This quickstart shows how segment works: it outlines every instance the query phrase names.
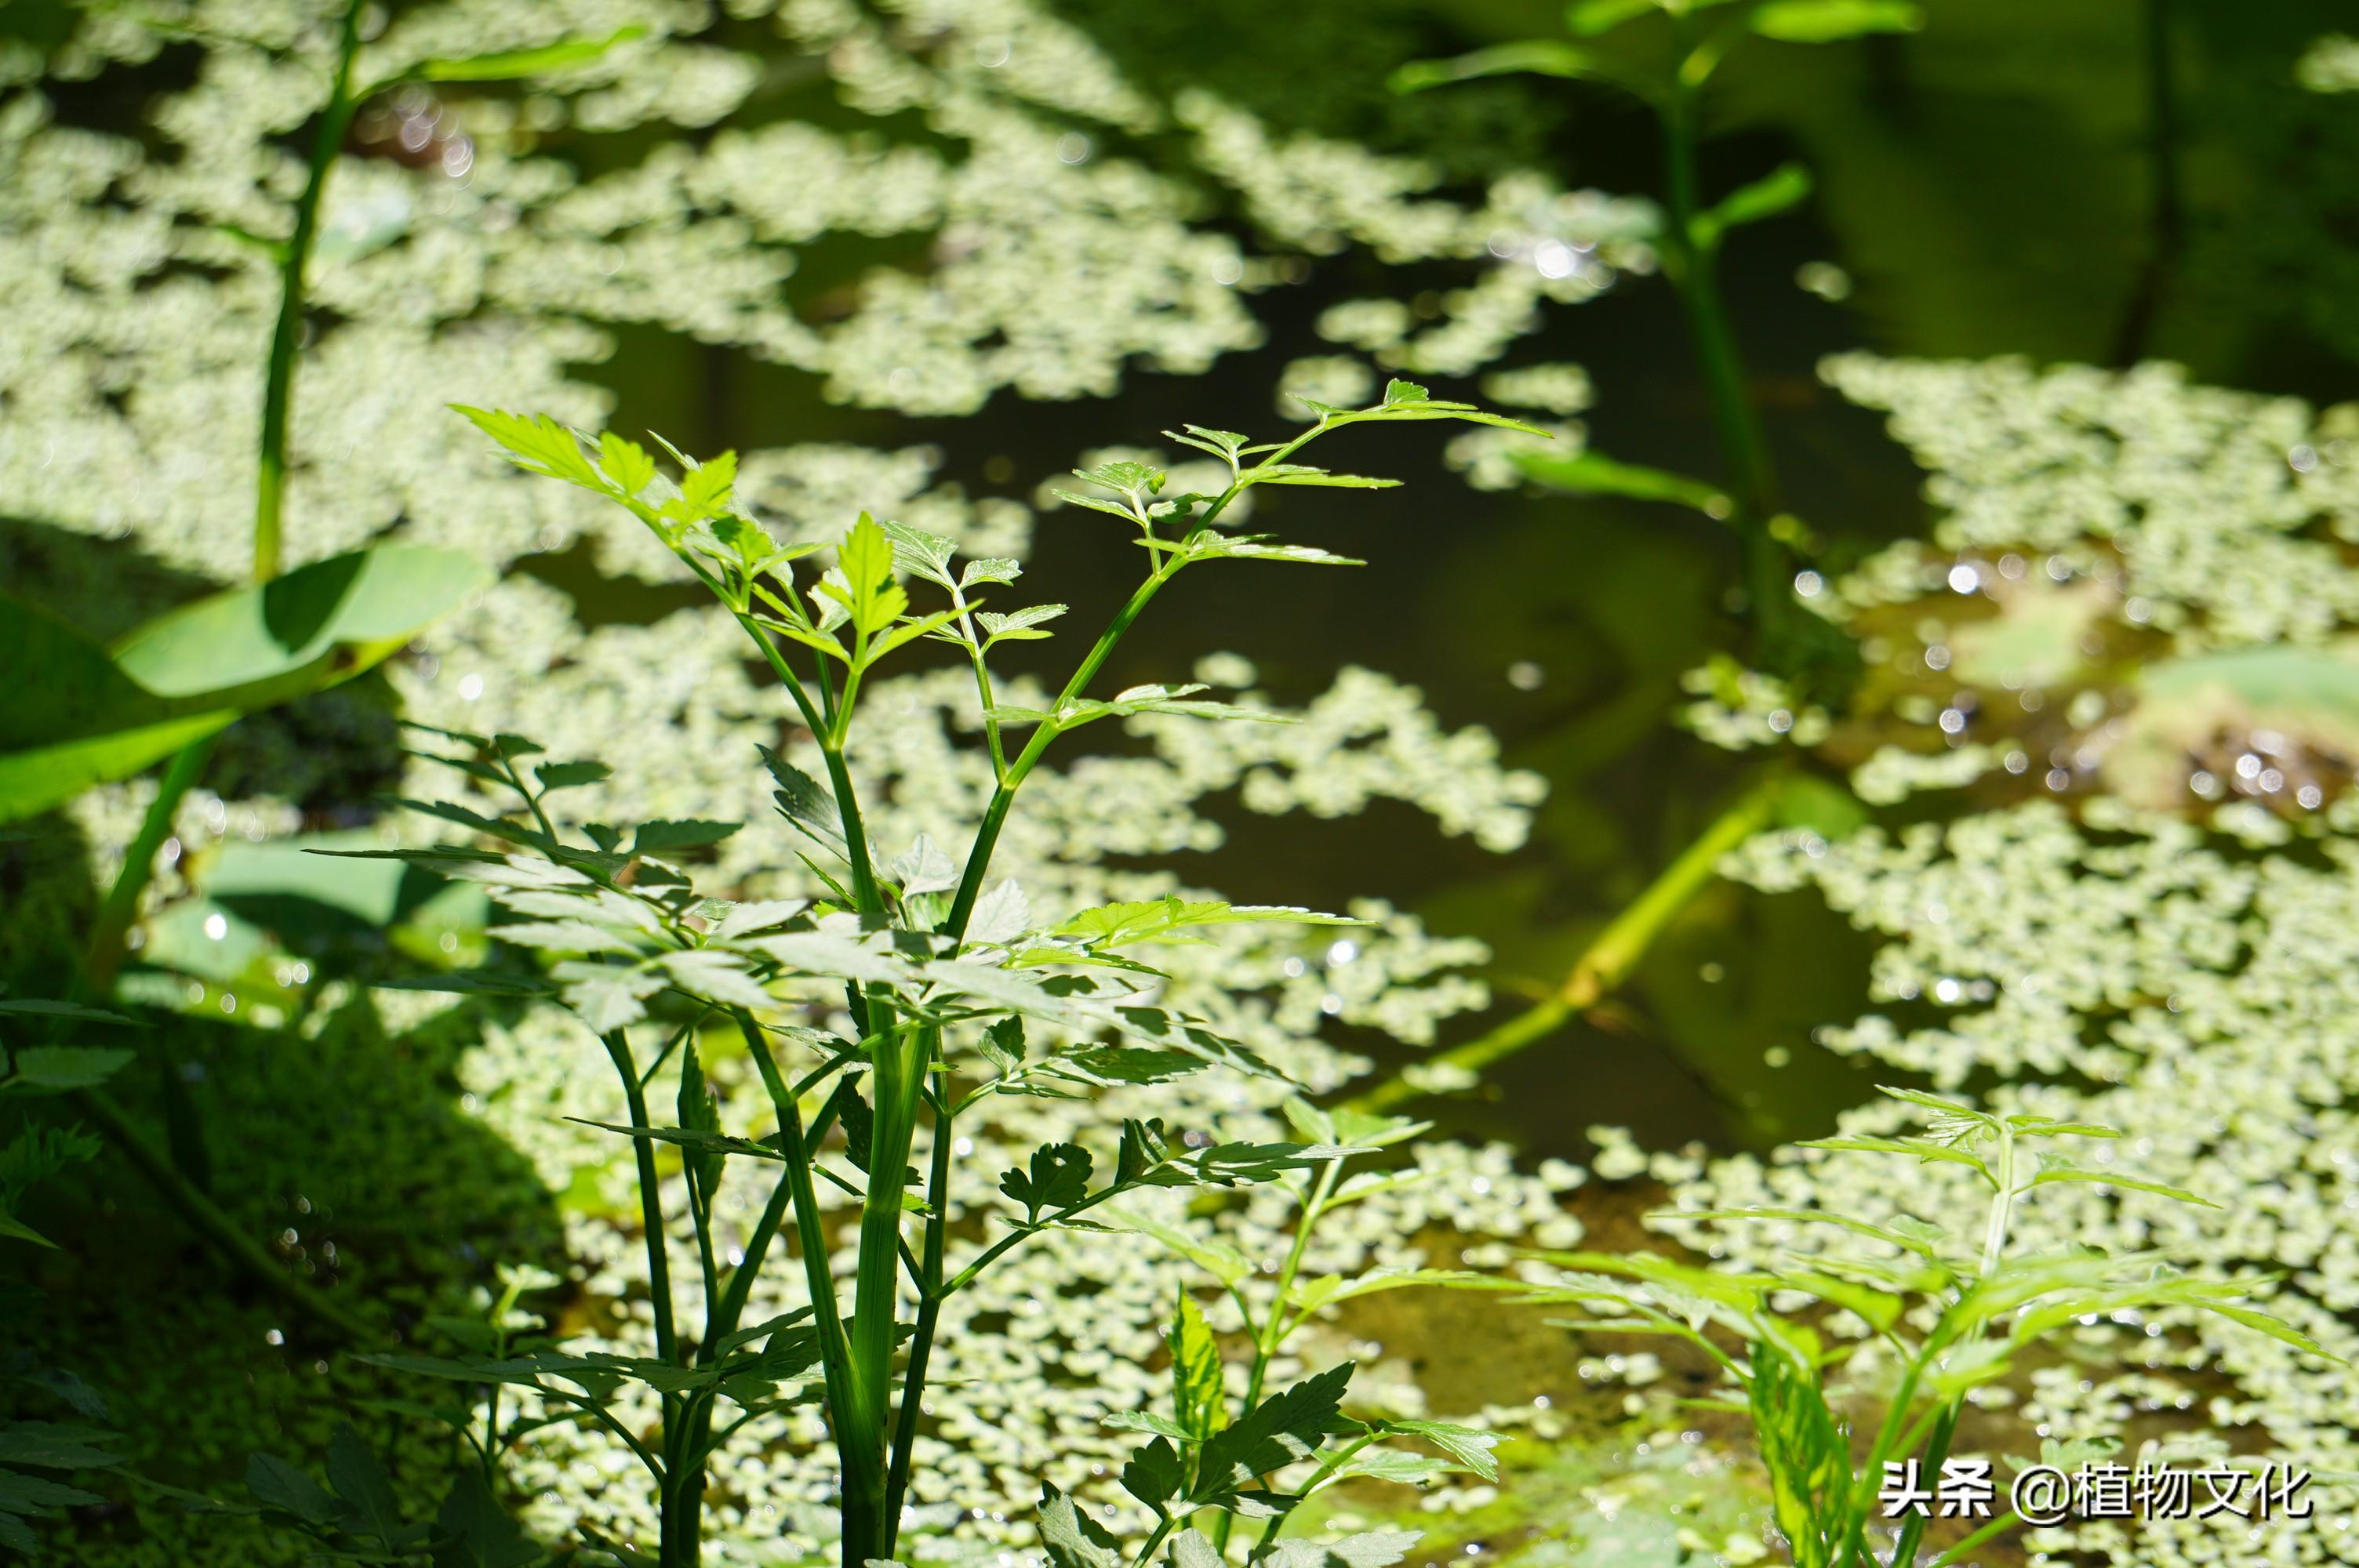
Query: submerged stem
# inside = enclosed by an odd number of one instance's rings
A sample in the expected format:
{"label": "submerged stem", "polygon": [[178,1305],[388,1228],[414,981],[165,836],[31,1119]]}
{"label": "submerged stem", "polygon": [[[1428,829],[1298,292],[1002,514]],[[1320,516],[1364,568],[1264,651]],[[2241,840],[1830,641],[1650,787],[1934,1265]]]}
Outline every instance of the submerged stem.
{"label": "submerged stem", "polygon": [[1480,1071],[1548,1036],[1620,986],[1674,918],[1711,882],[1722,860],[1770,821],[1779,780],[1775,774],[1760,780],[1699,836],[1599,933],[1549,997],[1475,1039],[1431,1056],[1345,1102],[1354,1110],[1384,1112],[1429,1092],[1419,1086],[1440,1071],[1451,1078]]}

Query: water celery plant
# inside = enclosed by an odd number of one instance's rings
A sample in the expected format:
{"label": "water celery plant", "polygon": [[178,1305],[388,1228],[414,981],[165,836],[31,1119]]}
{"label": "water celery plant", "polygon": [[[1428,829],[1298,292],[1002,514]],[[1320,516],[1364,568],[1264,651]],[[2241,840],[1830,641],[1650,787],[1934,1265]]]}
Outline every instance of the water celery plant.
{"label": "water celery plant", "polygon": [[[549,969],[422,978],[424,987],[556,994],[604,1043],[626,1113],[611,1130],[632,1141],[657,1344],[652,1357],[531,1352],[383,1358],[386,1365],[487,1388],[518,1384],[611,1430],[642,1463],[661,1499],[659,1541],[590,1543],[630,1562],[676,1568],[700,1560],[706,1463],[737,1424],[799,1401],[823,1405],[840,1467],[842,1563],[852,1568],[896,1555],[940,1306],[1009,1251],[1143,1188],[1268,1183],[1297,1172],[1327,1173],[1356,1146],[1325,1137],[1392,1127],[1370,1121],[1298,1143],[1190,1145],[1151,1119],[1111,1128],[1111,1162],[1070,1141],[1044,1146],[997,1177],[999,1232],[953,1251],[952,1209],[968,1201],[954,1131],[960,1115],[998,1094],[1079,1096],[1094,1085],[1152,1085],[1204,1068],[1272,1074],[1254,1053],[1160,1002],[1161,974],[1134,950],[1210,926],[1245,921],[1355,924],[1305,910],[1167,899],[1102,906],[1043,923],[1012,883],[989,880],[993,855],[1021,786],[1056,740],[1101,719],[1147,713],[1262,722],[1270,714],[1198,698],[1199,686],[1140,686],[1099,698],[1088,691],[1127,630],[1181,571],[1219,560],[1356,565],[1327,551],[1217,526],[1239,495],[1262,485],[1379,489],[1391,483],[1296,461],[1310,442],[1351,426],[1451,420],[1528,427],[1397,381],[1370,407],[1313,406],[1310,427],[1279,443],[1190,425],[1169,438],[1217,458],[1229,478],[1215,493],[1172,493],[1162,470],[1124,460],[1079,473],[1092,492],[1068,498],[1134,527],[1147,569],[1052,700],[1037,708],[1000,700],[989,669],[996,643],[1042,636],[1065,606],[982,607],[1021,574],[1012,560],[956,559],[951,541],[863,514],[817,575],[793,568],[821,546],[779,541],[734,501],[734,457],[680,461],[675,482],[642,447],[610,433],[589,444],[550,419],[462,409],[519,464],[628,509],[712,591],[773,676],[820,761],[817,779],[773,749],[746,762],[766,769],[820,896],[732,904],[697,892],[681,859],[739,830],[734,822],[560,823],[560,793],[605,776],[594,760],[546,761],[527,739],[437,731],[435,756],[515,802],[497,816],[446,803],[419,807],[471,830],[471,844],[361,853],[410,860],[480,883],[515,917],[491,935],[555,960]],[[927,837],[888,859],[865,828],[853,768],[864,687],[882,662],[925,639],[951,644],[971,671],[995,782],[962,863]],[[704,1086],[707,1059],[741,1049],[763,1085],[775,1125],[753,1138],[724,1131]],[[679,1161],[706,1313],[696,1324],[674,1291],[659,1149]],[[809,1304],[757,1323],[742,1321],[760,1270],[789,1245],[799,1255]],[[824,1181],[857,1197],[851,1290],[835,1279],[816,1185]],[[760,1216],[731,1255],[714,1202],[730,1172],[762,1171]],[[659,1397],[658,1430],[634,1432],[609,1407],[633,1383]],[[647,1094],[658,1068],[678,1062],[677,1119],[658,1121]],[[1313,1177],[1312,1213],[1335,1197],[1332,1173]],[[513,1442],[513,1427],[473,1440],[479,1453]],[[918,584],[941,602],[913,608]]]}
{"label": "water celery plant", "polygon": [[[1495,1434],[1441,1421],[1349,1417],[1341,1412],[1353,1367],[1332,1367],[1274,1394],[1266,1391],[1270,1368],[1285,1346],[1308,1323],[1345,1302],[1385,1291],[1475,1279],[1464,1271],[1378,1266],[1349,1279],[1336,1272],[1305,1277],[1303,1263],[1321,1220],[1346,1206],[1420,1179],[1415,1170],[1343,1172],[1349,1157],[1406,1143],[1431,1124],[1348,1108],[1322,1109],[1297,1097],[1284,1106],[1290,1124],[1312,1147],[1339,1150],[1338,1157],[1274,1179],[1296,1209],[1291,1245],[1265,1284],[1253,1260],[1217,1240],[1132,1218],[1124,1222],[1168,1247],[1210,1276],[1234,1304],[1252,1350],[1243,1393],[1233,1400],[1226,1391],[1218,1341],[1198,1303],[1183,1287],[1167,1336],[1171,1360],[1172,1413],[1131,1410],[1106,1416],[1105,1424],[1151,1437],[1121,1471],[1121,1484],[1155,1519],[1148,1537],[1126,1552],[1131,1564],[1145,1564],[1165,1547],[1177,1568],[1204,1568],[1225,1561],[1238,1519],[1255,1528],[1246,1561],[1381,1568],[1401,1560],[1420,1538],[1414,1531],[1383,1530],[1356,1534],[1329,1545],[1279,1538],[1303,1503],[1332,1486],[1355,1478],[1423,1487],[1460,1473],[1496,1481]],[[1043,1489],[1042,1538],[1055,1568],[1114,1568],[1125,1559],[1124,1545],[1051,1486]]]}
{"label": "water celery plant", "polygon": [[[1933,1476],[1951,1459],[1972,1394],[1999,1380],[2046,1341],[2090,1319],[2154,1310],[2213,1314],[2332,1361],[2311,1338],[2246,1303],[2267,1280],[2193,1276],[2157,1253],[2111,1254],[2092,1246],[2027,1253],[2013,1245],[2016,1211],[2041,1187],[2088,1183],[2215,1207],[2198,1195],[2034,1147],[2048,1141],[2120,1138],[2116,1129],[2027,1113],[1993,1113],[1918,1090],[1882,1091],[1926,1114],[1922,1131],[1909,1136],[1832,1136],[1804,1146],[1962,1166],[1986,1198],[1973,1220],[1948,1225],[1902,1214],[1879,1221],[1824,1209],[1761,1206],[1671,1211],[1652,1217],[1683,1227],[1726,1222],[1835,1227],[1847,1245],[1779,1253],[1772,1268],[1743,1271],[1698,1267],[1654,1254],[1556,1253],[1541,1255],[1555,1275],[1536,1286],[1485,1280],[1481,1288],[1516,1290],[1525,1301],[1570,1303],[1595,1313],[1566,1325],[1582,1330],[1671,1336],[1695,1346],[1725,1374],[1734,1393],[1722,1403],[1749,1419],[1771,1486],[1777,1531],[1793,1568],[1947,1568],[2020,1522],[1999,1500],[1965,1537],[1939,1550],[1923,1545],[1926,1513],[1905,1509],[1887,1527],[1880,1497],[1894,1473]],[[1864,1333],[1838,1336],[1825,1320],[1846,1314]],[[1881,1415],[1854,1430],[1854,1410],[1879,1406]],[[1779,1299],[1806,1301],[1798,1313]]]}

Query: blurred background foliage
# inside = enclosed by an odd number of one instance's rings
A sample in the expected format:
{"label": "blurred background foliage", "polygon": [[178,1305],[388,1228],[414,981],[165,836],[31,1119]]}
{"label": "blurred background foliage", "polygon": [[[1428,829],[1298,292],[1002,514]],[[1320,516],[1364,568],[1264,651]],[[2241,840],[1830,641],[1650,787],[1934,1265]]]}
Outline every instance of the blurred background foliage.
{"label": "blurred background foliage", "polygon": [[[1830,578],[1930,525],[1924,474],[1880,420],[1821,381],[1829,353],[2187,366],[2193,381],[2339,404],[2359,372],[2359,112],[2294,81],[2310,42],[2349,18],[2329,0],[2237,8],[2180,0],[1933,0],[1920,32],[1740,54],[1718,79],[1703,175],[1723,191],[1798,159],[1815,178],[1810,200],[1730,239],[1723,282],[1789,506],[1823,544],[1811,566]],[[1479,209],[1493,180],[1537,168],[1568,189],[1648,196],[1662,184],[1653,124],[1623,97],[1587,83],[1512,77],[1403,97],[1385,86],[1400,63],[1553,31],[1560,9],[1540,0],[1314,0],[1282,12],[1240,1],[1065,0],[1047,6],[1146,107],[1060,104],[1056,81],[1025,87],[1021,114],[1071,162],[1168,180],[1148,205],[1235,250],[1243,309],[1159,339],[1105,330],[1105,373],[935,400],[899,396],[880,358],[748,343],[859,325],[882,271],[924,297],[956,255],[931,223],[864,221],[853,173],[845,217],[802,240],[631,257],[621,289],[459,308],[437,330],[517,317],[593,329],[508,353],[495,332],[458,382],[431,388],[323,375],[298,408],[351,447],[370,438],[369,406],[573,396],[568,417],[660,432],[691,452],[834,444],[930,449],[904,489],[983,529],[1085,452],[1189,421],[1269,426],[1288,366],[1340,351],[1321,319],[1352,300],[1399,300],[1419,325],[1448,319],[1471,274],[1464,254],[1386,254],[1381,235],[1284,232],[1169,108],[1210,92],[1277,140],[1309,135],[1429,166],[1434,194]],[[1182,611],[1123,647],[1112,681],[1158,680],[1210,639],[1251,654],[1256,689],[1300,705],[1352,664],[1411,682],[1446,730],[1480,725],[1548,790],[1511,853],[1431,832],[1404,798],[1310,828],[1216,801],[1220,842],[1187,872],[1234,898],[1335,906],[1377,893],[1440,935],[1480,938],[1492,1011],[1449,1024],[1446,1044],[1549,991],[1600,929],[1723,808],[1751,766],[1670,722],[1685,674],[1742,639],[1736,546],[1709,517],[1635,501],[1468,486],[1436,450],[1378,454],[1410,486],[1343,526],[1315,493],[1288,511],[1299,536],[1372,561],[1347,588],[1267,573],[1181,589]],[[255,1211],[333,1213],[389,1289],[447,1297],[493,1257],[549,1255],[568,1204],[484,1123],[451,1111],[464,1036],[502,1008],[388,1036],[364,1000],[325,981],[480,955],[482,911],[431,885],[291,884],[265,837],[367,830],[402,771],[395,724],[414,665],[247,721],[223,741],[203,806],[237,826],[199,884],[170,880],[129,972],[138,996],[181,1011],[125,1087],[203,1170],[212,1189]],[[1875,1075],[1810,1044],[1813,1030],[1868,1008],[1872,940],[1815,893],[1716,883],[1677,918],[1621,990],[1431,1111],[1450,1132],[1507,1141],[1530,1159],[1592,1157],[1591,1124],[1626,1125],[1642,1146],[1762,1150],[1828,1130]],[[668,150],[798,124],[841,135],[863,157],[898,147],[955,157],[940,115],[859,75],[863,27],[910,59],[982,62],[1031,7],[807,5],[783,28],[758,8],[616,3],[598,17],[661,13],[682,102],[712,72],[712,105],[534,116],[527,91],[452,88],[453,120],[421,103],[355,129],[345,190],[468,178],[455,125],[497,126],[586,182],[656,167],[647,210],[671,212]],[[1717,479],[1710,417],[1677,306],[1635,240],[1590,299],[1556,306],[1496,365],[1579,363],[1595,394],[1576,415],[1593,449]],[[206,70],[207,46],[172,31],[175,7],[0,0],[12,65],[0,118],[38,94],[56,125],[131,139],[164,166],[208,128],[148,118]],[[68,520],[0,493],[0,567],[9,587],[102,638],[214,586],[212,535],[83,509]],[[58,1216],[78,1249],[5,1265],[96,1315],[28,1335],[35,1355],[136,1336],[129,1316],[200,1263],[136,1181],[115,1175]],[[92,867],[126,840],[127,795],[101,817],[53,818],[0,842],[0,965],[13,996],[52,993],[95,903]],[[110,1370],[116,1383],[181,1381],[193,1422],[253,1400],[299,1424],[303,1380],[349,1375],[290,1357],[190,1362],[187,1346],[255,1332],[254,1313],[191,1295],[187,1333]],[[564,599],[580,631],[649,627],[697,600],[570,519],[538,516],[557,546],[485,548]],[[1129,579],[1128,547],[1050,512],[1029,525],[1063,535],[1032,572],[1040,597],[1094,604]],[[0,469],[30,473],[36,375],[18,363],[0,409]],[[152,341],[125,355],[114,405],[179,394]],[[0,235],[41,268],[38,203],[87,198],[19,187]],[[211,19],[283,46],[302,7],[212,6]],[[25,337],[27,354],[117,351],[102,319]],[[744,261],[706,318],[662,270]],[[183,254],[138,287],[237,276],[234,247]],[[1327,1038],[1390,1065],[1416,1054],[1380,1027],[1343,1023]],[[160,47],[103,59],[71,40],[159,26]],[[355,261],[404,239],[398,202],[382,232],[338,230]],[[220,1013],[225,995],[295,1022],[260,1032]],[[410,492],[353,522],[363,533],[428,509]],[[310,1271],[317,1227],[288,1222],[285,1256]],[[260,117],[277,146],[299,144],[301,111]],[[120,191],[102,200],[133,243],[138,208]],[[1898,827],[1948,809],[1908,799],[1884,813]],[[364,301],[331,294],[326,316],[367,324]],[[801,178],[792,163],[756,170],[745,189]],[[486,483],[491,469],[468,458],[451,484]],[[1011,184],[1011,228],[1036,194]]]}

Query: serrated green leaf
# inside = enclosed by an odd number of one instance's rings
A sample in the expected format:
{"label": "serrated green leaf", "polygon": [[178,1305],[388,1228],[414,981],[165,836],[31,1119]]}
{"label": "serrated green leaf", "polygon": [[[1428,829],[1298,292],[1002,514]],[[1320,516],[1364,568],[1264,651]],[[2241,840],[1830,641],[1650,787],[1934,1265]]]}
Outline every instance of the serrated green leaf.
{"label": "serrated green leaf", "polygon": [[1431,1420],[1392,1420],[1383,1423],[1386,1432],[1415,1437],[1437,1446],[1464,1468],[1491,1482],[1498,1477],[1497,1459],[1492,1451],[1503,1441],[1499,1434],[1461,1424]]}
{"label": "serrated green leaf", "polygon": [[260,1505],[283,1511],[310,1523],[326,1524],[336,1516],[336,1501],[311,1476],[288,1462],[272,1455],[255,1454],[248,1458],[245,1479],[248,1490]]}
{"label": "serrated green leaf", "polygon": [[1183,1290],[1178,1292],[1176,1316],[1166,1336],[1172,1360],[1175,1411],[1180,1437],[1201,1442],[1227,1425],[1228,1414],[1223,1388],[1223,1367],[1217,1340],[1196,1302]]}
{"label": "serrated green leaf", "polygon": [[1000,1191],[1027,1210],[1027,1221],[1036,1224],[1044,1211],[1070,1207],[1087,1196],[1087,1183],[1094,1163],[1088,1151],[1072,1142],[1043,1145],[1031,1153],[1027,1169],[1011,1168],[1001,1174]]}
{"label": "serrated green leaf", "polygon": [[353,1428],[341,1424],[331,1436],[325,1469],[330,1486],[339,1500],[339,1521],[346,1532],[391,1543],[403,1529],[399,1507],[384,1465]]}
{"label": "serrated green leaf", "polygon": [[1113,1537],[1081,1511],[1073,1500],[1051,1485],[1044,1485],[1039,1524],[1040,1541],[1052,1568],[1123,1568],[1124,1557]]}
{"label": "serrated green leaf", "polygon": [[1345,1361],[1266,1399],[1230,1425],[1212,1434],[1201,1448],[1190,1499],[1202,1504],[1231,1497],[1262,1476],[1312,1454],[1323,1444],[1356,1365]]}
{"label": "serrated green leaf", "polygon": [[85,1047],[41,1046],[19,1050],[13,1054],[12,1074],[0,1077],[0,1090],[59,1093],[93,1087],[105,1081],[132,1060],[134,1053],[129,1050]]}

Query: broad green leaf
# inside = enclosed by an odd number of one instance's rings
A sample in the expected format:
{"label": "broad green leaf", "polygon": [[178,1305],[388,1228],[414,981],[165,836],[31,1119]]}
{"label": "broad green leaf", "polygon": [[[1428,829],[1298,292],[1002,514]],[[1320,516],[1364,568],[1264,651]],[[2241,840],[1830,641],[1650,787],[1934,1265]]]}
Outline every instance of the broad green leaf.
{"label": "broad green leaf", "polygon": [[607,928],[580,921],[560,922],[526,922],[491,926],[486,935],[512,945],[545,950],[583,954],[613,954],[636,957],[642,952],[641,943]]}
{"label": "broad green leaf", "polygon": [[1169,1438],[1176,1442],[1185,1439],[1188,1434],[1180,1425],[1169,1417],[1144,1411],[1116,1411],[1100,1418],[1100,1424],[1117,1430],[1136,1432]]}
{"label": "broad green leaf", "polygon": [[1200,1072],[1208,1064],[1200,1056],[1191,1053],[1135,1046],[1107,1046],[1078,1052],[1058,1058],[1053,1069],[1060,1076],[1077,1076],[1100,1085],[1146,1085],[1168,1082]]}
{"label": "broad green leaf", "polygon": [[725,451],[713,458],[687,468],[679,481],[679,507],[688,517],[697,519],[711,517],[724,511],[730,503],[736,478],[737,460],[734,451]]}
{"label": "broad green leaf", "polygon": [[1165,471],[1134,460],[1119,460],[1096,466],[1091,469],[1071,470],[1077,478],[1123,494],[1143,511],[1147,501],[1162,490],[1167,477]]}
{"label": "broad green leaf", "polygon": [[1338,473],[1305,465],[1281,464],[1265,466],[1253,471],[1253,483],[1266,484],[1366,489],[1396,488],[1402,482],[1397,480]]}
{"label": "broad green leaf", "polygon": [[234,721],[241,710],[227,700],[208,706],[172,700],[142,686],[118,666],[104,648],[49,616],[13,599],[0,597],[0,666],[10,674],[10,701],[0,705],[0,821],[33,816],[63,803],[95,784],[128,777]]}
{"label": "broad green leaf", "polygon": [[989,1026],[979,1042],[979,1049],[1003,1075],[1014,1071],[1025,1061],[1027,1047],[1022,1019],[1012,1016],[1000,1019]]}
{"label": "broad green leaf", "polygon": [[1022,575],[1020,562],[998,557],[967,560],[960,574],[959,586],[963,589],[984,584],[1010,584]]}
{"label": "broad green leaf", "polygon": [[7,1240],[27,1240],[38,1248],[48,1248],[57,1253],[57,1244],[49,1238],[7,1212],[7,1203],[0,1199],[0,1237]]}
{"label": "broad green leaf", "polygon": [[1599,36],[1639,16],[1662,12],[1666,7],[1657,0],[1577,0],[1566,9],[1565,21],[1569,30],[1583,38]]}
{"label": "broad green leaf", "polygon": [[1513,453],[1513,460],[1527,478],[1541,485],[1581,494],[1614,495],[1632,499],[1672,503],[1716,516],[1725,515],[1733,504],[1723,492],[1704,481],[1655,468],[1620,462],[1592,451],[1566,458],[1535,451]]}
{"label": "broad green leaf", "polygon": [[1206,531],[1200,533],[1188,542],[1185,554],[1190,560],[1230,558],[1335,566],[1360,566],[1367,564],[1361,558],[1344,557],[1314,546],[1269,543],[1270,535],[1234,535]]}
{"label": "broad green leaf", "polygon": [[487,568],[459,552],[424,546],[385,545],[300,568],[264,585],[216,594],[158,618],[117,640],[112,654],[121,673],[179,709],[252,711],[332,686],[370,668],[492,579]]}
{"label": "broad green leaf", "polygon": [[900,570],[948,588],[953,583],[949,568],[957,547],[954,540],[888,520],[880,525],[892,546],[895,562]]}
{"label": "broad green leaf", "polygon": [[1061,604],[1043,604],[1005,614],[979,611],[975,619],[986,634],[987,643],[1008,640],[1029,640],[1045,638],[1052,634],[1036,628],[1066,613],[1069,607]]}
{"label": "broad green leaf", "polygon": [[1199,1530],[1191,1528],[1180,1531],[1171,1538],[1168,1557],[1171,1568],[1226,1568],[1226,1560]]}
{"label": "broad green leaf", "polygon": [[927,834],[919,833],[909,850],[895,858],[885,869],[906,897],[948,891],[958,887],[961,874],[959,865]]}
{"label": "broad green leaf", "polygon": [[1024,726],[1052,722],[1062,732],[1104,719],[1150,713],[1205,719],[1243,720],[1270,723],[1299,723],[1296,716],[1212,701],[1192,700],[1192,694],[1208,688],[1200,683],[1174,687],[1149,685],[1126,688],[1111,700],[1078,700],[1051,713],[1044,710],[1002,706],[991,709],[990,718],[1004,726]]}
{"label": "broad green leaf", "polygon": [[[1334,1473],[1341,1478],[1362,1477],[1399,1485],[1425,1487],[1463,1472],[1462,1467],[1444,1457],[1405,1450],[1370,1446],[1339,1466]],[[1318,1554],[1310,1560],[1314,1562],[1324,1560],[1324,1549],[1306,1540],[1285,1543]]]}
{"label": "broad green leaf", "polygon": [[1750,13],[1749,23],[1756,32],[1769,38],[1796,43],[1825,43],[1869,34],[1908,33],[1919,30],[1925,23],[1922,8],[1908,0],[1771,0]]}
{"label": "broad green leaf", "polygon": [[2283,643],[2234,649],[2150,663],[2138,672],[2132,686],[2137,704],[2120,722],[2123,733],[2105,752],[2101,773],[2108,786],[2139,805],[2169,810],[2187,804],[2190,756],[2202,754],[2220,736],[2275,731],[2310,755],[2359,755],[2359,641],[2346,638],[2321,645]]}
{"label": "broad green leaf", "polygon": [[1029,901],[1019,883],[1013,879],[1004,879],[986,887],[973,907],[963,939],[969,946],[1007,944],[1032,929],[1035,920]]}

